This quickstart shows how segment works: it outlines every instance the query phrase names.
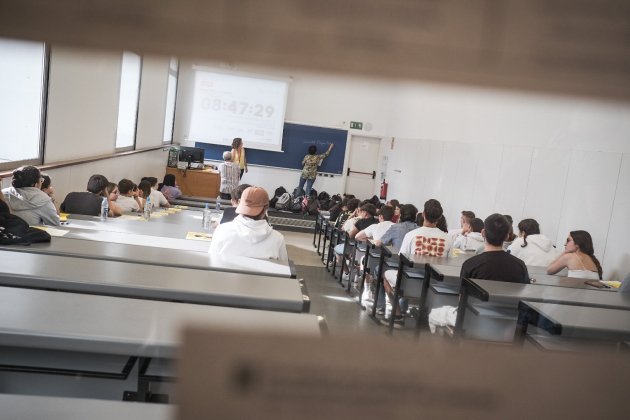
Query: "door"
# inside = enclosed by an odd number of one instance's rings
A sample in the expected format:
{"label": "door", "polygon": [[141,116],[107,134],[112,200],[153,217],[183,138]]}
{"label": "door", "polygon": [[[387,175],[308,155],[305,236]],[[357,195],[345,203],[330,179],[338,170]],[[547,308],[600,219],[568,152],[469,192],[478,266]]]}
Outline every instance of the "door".
{"label": "door", "polygon": [[357,136],[352,136],[350,142],[350,149],[348,163],[346,170],[346,174],[345,193],[354,195],[358,198],[363,200],[372,197],[375,193],[377,180],[376,176],[378,168],[378,161],[380,146],[380,138]]}

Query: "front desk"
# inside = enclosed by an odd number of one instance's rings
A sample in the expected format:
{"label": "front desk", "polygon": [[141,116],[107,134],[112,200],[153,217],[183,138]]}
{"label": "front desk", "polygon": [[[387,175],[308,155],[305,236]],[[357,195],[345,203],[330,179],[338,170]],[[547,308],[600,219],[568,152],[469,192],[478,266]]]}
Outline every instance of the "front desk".
{"label": "front desk", "polygon": [[184,196],[189,196],[215,198],[219,196],[220,176],[217,171],[210,169],[202,169],[204,170],[192,169],[184,170],[172,167],[166,167],[166,174],[173,174],[176,178],[176,182]]}

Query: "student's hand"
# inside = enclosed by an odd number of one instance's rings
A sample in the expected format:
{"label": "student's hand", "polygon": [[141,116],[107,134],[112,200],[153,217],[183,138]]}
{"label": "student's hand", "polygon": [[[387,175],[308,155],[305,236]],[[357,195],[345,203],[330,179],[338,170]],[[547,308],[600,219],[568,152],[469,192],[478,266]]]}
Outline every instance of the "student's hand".
{"label": "student's hand", "polygon": [[245,171],[245,173],[248,173],[248,169],[246,166]]}

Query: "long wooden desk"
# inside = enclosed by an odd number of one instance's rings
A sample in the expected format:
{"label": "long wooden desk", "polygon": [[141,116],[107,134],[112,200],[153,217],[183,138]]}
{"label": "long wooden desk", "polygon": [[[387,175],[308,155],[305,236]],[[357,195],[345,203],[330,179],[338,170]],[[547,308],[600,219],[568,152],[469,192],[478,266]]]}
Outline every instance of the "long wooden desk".
{"label": "long wooden desk", "polygon": [[220,176],[217,171],[210,169],[196,170],[198,169],[182,170],[177,168],[167,167],[166,170],[166,174],[173,174],[176,178],[176,183],[179,187],[183,195],[190,196],[216,198],[219,194]]}
{"label": "long wooden desk", "polygon": [[[257,275],[262,275],[294,278],[295,274],[290,264],[244,257],[233,256],[219,257],[213,256],[204,251],[194,251],[150,246],[132,245],[124,243],[109,242],[94,240],[103,236],[95,231],[72,231],[62,237],[54,237],[50,243],[39,243],[28,246],[0,245],[0,250],[38,254],[63,256],[135,263],[163,266],[215,271],[223,271]],[[86,240],[89,236],[93,240]]]}
{"label": "long wooden desk", "polygon": [[595,340],[620,341],[630,340],[630,310],[589,307],[525,301],[520,301],[515,340],[523,344],[529,324],[535,325],[552,334],[571,338]]}
{"label": "long wooden desk", "polygon": [[533,284],[522,284],[488,280],[471,279],[465,278],[462,282],[456,323],[454,332],[456,336],[461,336],[469,295],[482,301],[499,303],[516,309],[519,301],[527,301],[604,308],[626,310],[630,310],[630,293],[604,292],[599,289],[592,290],[564,287],[545,286]]}
{"label": "long wooden desk", "polygon": [[73,292],[181,302],[291,312],[309,311],[310,301],[302,292],[300,283],[295,279],[266,276],[256,276],[246,274],[178,268],[110,261],[49,255],[39,255],[21,252],[0,251],[0,284],[5,286],[24,287],[59,290]]}
{"label": "long wooden desk", "polygon": [[171,420],[175,418],[175,407],[167,404],[155,404],[92,399],[74,398],[50,397],[27,395],[0,394],[0,408],[1,406],[0,419],[56,420],[136,420],[140,419],[163,420]]}

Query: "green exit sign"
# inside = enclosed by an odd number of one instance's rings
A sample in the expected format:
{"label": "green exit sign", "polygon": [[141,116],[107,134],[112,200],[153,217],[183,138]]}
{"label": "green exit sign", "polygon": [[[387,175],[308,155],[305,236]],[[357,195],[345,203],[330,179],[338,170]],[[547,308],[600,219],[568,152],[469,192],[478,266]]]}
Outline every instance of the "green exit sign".
{"label": "green exit sign", "polygon": [[350,129],[353,129],[362,130],[363,126],[363,124],[364,123],[360,122],[351,121],[350,124]]}

